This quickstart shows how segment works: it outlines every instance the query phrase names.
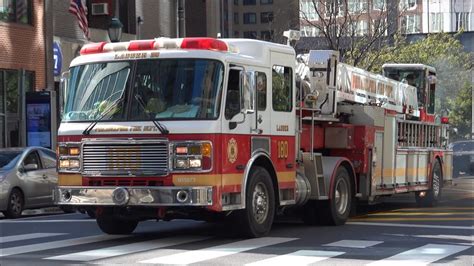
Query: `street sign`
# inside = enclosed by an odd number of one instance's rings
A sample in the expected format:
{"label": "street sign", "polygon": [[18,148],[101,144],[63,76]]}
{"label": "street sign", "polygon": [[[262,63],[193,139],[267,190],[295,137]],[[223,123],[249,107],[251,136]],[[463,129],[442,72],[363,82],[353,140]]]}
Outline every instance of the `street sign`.
{"label": "street sign", "polygon": [[59,76],[61,75],[62,63],[62,55],[60,46],[58,42],[54,42],[53,45],[53,49],[54,67],[54,76]]}

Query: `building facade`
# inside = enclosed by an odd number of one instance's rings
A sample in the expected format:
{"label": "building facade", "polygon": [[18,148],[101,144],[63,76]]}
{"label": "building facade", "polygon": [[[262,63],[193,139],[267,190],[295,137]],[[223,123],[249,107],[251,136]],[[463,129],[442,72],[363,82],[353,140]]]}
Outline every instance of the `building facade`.
{"label": "building facade", "polygon": [[427,0],[423,2],[422,20],[423,24],[422,27],[423,33],[438,32],[459,32],[462,28],[463,32],[474,31],[474,23],[473,19],[474,9],[474,1],[470,0]]}
{"label": "building facade", "polygon": [[0,54],[0,147],[13,147],[26,145],[25,105],[25,93],[30,92],[44,90],[48,89],[47,80],[46,40],[44,32],[45,28],[45,5],[44,0],[17,0],[15,1],[0,1],[0,46],[2,51]]}

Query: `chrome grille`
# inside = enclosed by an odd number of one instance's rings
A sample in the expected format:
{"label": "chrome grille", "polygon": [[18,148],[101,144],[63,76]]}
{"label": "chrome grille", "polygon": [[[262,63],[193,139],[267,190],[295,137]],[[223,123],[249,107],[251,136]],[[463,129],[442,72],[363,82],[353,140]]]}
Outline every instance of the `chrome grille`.
{"label": "chrome grille", "polygon": [[131,143],[126,140],[123,142],[85,142],[82,149],[83,165],[82,164],[83,174],[94,176],[105,176],[109,175],[128,176],[166,175],[168,172],[168,160],[169,154],[167,141],[142,141],[144,142],[135,141]]}

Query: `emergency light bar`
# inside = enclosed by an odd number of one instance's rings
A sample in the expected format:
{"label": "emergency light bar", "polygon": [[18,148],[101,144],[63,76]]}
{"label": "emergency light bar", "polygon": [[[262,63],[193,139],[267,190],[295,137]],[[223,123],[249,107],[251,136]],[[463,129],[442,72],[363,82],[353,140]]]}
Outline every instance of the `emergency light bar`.
{"label": "emergency light bar", "polygon": [[218,39],[206,37],[193,37],[191,38],[175,39],[161,38],[150,40],[145,40],[125,42],[115,43],[109,43],[103,42],[87,44],[83,46],[80,52],[81,55],[95,54],[100,53],[116,51],[136,51],[147,50],[170,49],[187,49],[206,50],[226,52],[230,51],[229,46],[223,41]]}

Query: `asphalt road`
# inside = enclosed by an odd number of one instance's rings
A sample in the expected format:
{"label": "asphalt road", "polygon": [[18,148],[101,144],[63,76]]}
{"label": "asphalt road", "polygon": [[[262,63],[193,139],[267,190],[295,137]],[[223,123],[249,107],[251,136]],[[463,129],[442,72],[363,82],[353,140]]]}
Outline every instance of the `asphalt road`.
{"label": "asphalt road", "polygon": [[7,265],[119,264],[132,264],[136,265],[157,264],[236,265],[379,265],[424,265],[429,264],[474,265],[474,178],[457,179],[455,185],[444,190],[443,200],[439,206],[434,208],[417,208],[414,203],[413,195],[399,196],[385,199],[383,203],[373,206],[362,206],[346,225],[337,227],[307,226],[293,218],[276,221],[269,237],[247,240],[228,235],[234,229],[219,225],[202,222],[181,220],[168,222],[147,221],[140,224],[134,234],[127,236],[108,236],[101,233],[94,220],[83,214],[63,214],[33,215],[15,220],[0,219],[0,265]]}

